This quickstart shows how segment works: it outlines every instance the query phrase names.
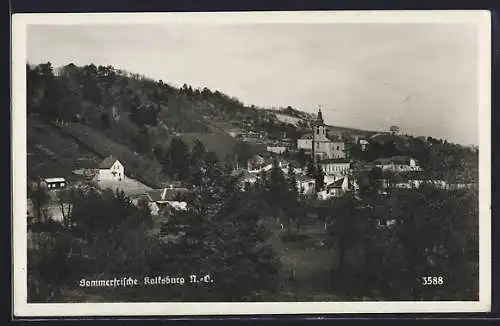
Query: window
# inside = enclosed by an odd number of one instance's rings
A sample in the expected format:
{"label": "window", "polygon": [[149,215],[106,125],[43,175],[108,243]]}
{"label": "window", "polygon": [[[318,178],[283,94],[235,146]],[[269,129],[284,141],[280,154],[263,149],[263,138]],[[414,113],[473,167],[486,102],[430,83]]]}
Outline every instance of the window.
{"label": "window", "polygon": [[337,150],[341,149],[339,148],[341,147],[337,146]]}
{"label": "window", "polygon": [[316,129],[316,134],[319,135],[319,128]]}
{"label": "window", "polygon": [[63,183],[60,184],[61,187],[64,187],[65,185],[64,181]]}

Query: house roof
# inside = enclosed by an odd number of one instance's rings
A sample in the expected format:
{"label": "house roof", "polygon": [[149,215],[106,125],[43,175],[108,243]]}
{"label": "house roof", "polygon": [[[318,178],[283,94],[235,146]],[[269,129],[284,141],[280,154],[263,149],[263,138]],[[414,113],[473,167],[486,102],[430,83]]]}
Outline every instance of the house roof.
{"label": "house roof", "polygon": [[59,182],[63,182],[67,181],[63,178],[59,177],[54,177],[56,178],[45,178],[44,181],[48,183]]}
{"label": "house roof", "polygon": [[377,164],[383,164],[381,165],[388,164],[393,164],[391,163],[400,164],[409,164],[409,163],[412,158],[407,156],[394,156],[386,158],[382,158],[375,160],[376,165]]}
{"label": "house roof", "polygon": [[[345,177],[331,183],[326,186],[326,189],[331,189],[335,188],[337,189],[342,188],[343,182],[344,184]],[[348,185],[350,188],[354,187],[354,185],[353,181],[349,178],[348,179]]]}
{"label": "house roof", "polygon": [[338,158],[329,158],[331,159],[326,159],[321,161],[320,163],[323,164],[336,164],[334,163],[341,164],[346,164],[350,163],[350,161],[346,159]]}
{"label": "house roof", "polygon": [[342,188],[342,185],[344,181],[344,178],[342,178],[340,179],[335,181],[331,183],[326,186],[327,189],[336,188]]}
{"label": "house roof", "polygon": [[99,168],[102,169],[110,169],[113,164],[117,161],[117,158],[112,155],[111,155],[107,157],[99,164]]}
{"label": "house roof", "polygon": [[411,180],[420,180],[429,179],[425,174],[423,171],[409,171],[407,172],[403,172],[400,174],[404,179]]}
{"label": "house roof", "polygon": [[263,158],[273,158],[278,156],[279,155],[275,153],[270,151],[269,151],[266,150],[262,151],[255,155],[258,155]]}
{"label": "house roof", "polygon": [[302,168],[301,164],[297,161],[295,160],[292,160],[285,162],[285,167],[288,168],[290,164],[294,169],[297,169]]}
{"label": "house roof", "polygon": [[297,175],[296,178],[297,182],[315,182],[315,179],[308,176],[301,175]]}
{"label": "house roof", "polygon": [[313,139],[313,134],[309,132],[304,134],[299,138],[302,139]]}
{"label": "house roof", "polygon": [[186,194],[190,192],[190,190],[186,188],[174,188],[172,189],[166,188],[164,189],[155,189],[147,191],[145,195],[148,196],[149,200],[152,201],[157,202],[173,200],[179,195],[184,194]]}
{"label": "house roof", "polygon": [[155,189],[146,192],[151,201],[156,201],[154,202],[165,200],[162,198],[163,190],[164,189]]}

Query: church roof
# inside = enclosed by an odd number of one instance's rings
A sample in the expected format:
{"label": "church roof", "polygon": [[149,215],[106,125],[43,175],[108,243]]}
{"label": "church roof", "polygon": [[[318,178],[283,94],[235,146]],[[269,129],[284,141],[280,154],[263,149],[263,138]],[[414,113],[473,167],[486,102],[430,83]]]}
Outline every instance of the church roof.
{"label": "church roof", "polygon": [[316,122],[319,124],[323,125],[324,123],[324,121],[322,115],[321,108],[319,108]]}
{"label": "church roof", "polygon": [[304,134],[301,136],[301,139],[313,139],[313,134],[309,132]]}
{"label": "church roof", "polygon": [[325,159],[320,162],[322,164],[336,164],[334,163],[343,164],[349,164],[350,162],[350,160],[343,158],[328,158],[330,159]]}

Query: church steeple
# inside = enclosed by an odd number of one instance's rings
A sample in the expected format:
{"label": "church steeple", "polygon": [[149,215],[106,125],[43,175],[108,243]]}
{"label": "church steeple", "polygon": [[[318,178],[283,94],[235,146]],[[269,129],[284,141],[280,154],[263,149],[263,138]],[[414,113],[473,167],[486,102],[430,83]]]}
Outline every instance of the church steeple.
{"label": "church steeple", "polygon": [[322,116],[321,105],[319,105],[317,119],[317,125],[323,125],[324,123],[323,117]]}

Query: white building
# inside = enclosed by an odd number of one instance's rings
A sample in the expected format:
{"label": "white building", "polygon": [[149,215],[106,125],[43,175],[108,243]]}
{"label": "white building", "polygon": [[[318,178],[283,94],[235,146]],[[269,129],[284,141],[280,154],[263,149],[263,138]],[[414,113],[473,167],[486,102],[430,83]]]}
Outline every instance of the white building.
{"label": "white building", "polygon": [[422,170],[418,163],[415,159],[409,157],[403,156],[393,156],[393,157],[377,159],[375,162],[375,165],[380,168],[384,171],[401,172],[418,171]]}
{"label": "white building", "polygon": [[345,159],[327,159],[322,161],[321,160],[320,164],[324,172],[328,175],[344,175],[348,174],[351,168],[351,162]]}
{"label": "white building", "polygon": [[155,189],[147,191],[144,193],[133,196],[131,198],[132,203],[137,206],[140,200],[147,202],[149,208],[152,215],[155,216],[159,215],[161,211],[168,207],[180,211],[186,211],[188,207],[186,202],[182,200],[177,200],[177,195],[181,194],[185,194],[190,191],[185,188],[164,188],[162,189]]}
{"label": "white building", "polygon": [[314,193],[315,189],[315,179],[306,176],[298,175],[297,178],[297,188],[300,194],[309,195]]}
{"label": "white building", "polygon": [[314,125],[313,132],[305,134],[301,138],[297,140],[297,148],[303,150],[308,153],[314,152],[315,156],[319,157],[320,159],[333,158],[346,158],[345,146],[345,142],[334,142],[328,139],[327,136],[326,125],[325,127],[324,123],[321,110],[319,110],[317,119]]}
{"label": "white building", "polygon": [[119,160],[112,156],[109,156],[99,164],[97,177],[99,181],[122,181],[124,178],[124,167]]}
{"label": "white building", "polygon": [[366,151],[369,144],[368,140],[364,139],[360,139],[359,141],[359,145],[360,145],[362,151]]}
{"label": "white building", "polygon": [[66,187],[67,183],[65,179],[63,178],[58,177],[56,178],[47,178],[43,179],[43,182],[47,189],[50,190],[61,189]]}
{"label": "white building", "polygon": [[342,196],[346,193],[352,191],[358,190],[358,186],[355,180],[350,177],[346,176],[334,182],[326,185],[325,191],[321,193],[320,199],[326,199],[338,197]]}
{"label": "white building", "polygon": [[287,148],[288,147],[282,146],[267,146],[267,151],[272,152],[278,154],[282,154],[286,152]]}

